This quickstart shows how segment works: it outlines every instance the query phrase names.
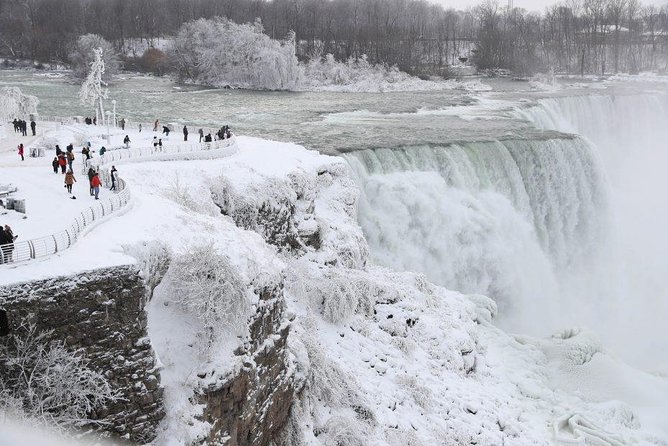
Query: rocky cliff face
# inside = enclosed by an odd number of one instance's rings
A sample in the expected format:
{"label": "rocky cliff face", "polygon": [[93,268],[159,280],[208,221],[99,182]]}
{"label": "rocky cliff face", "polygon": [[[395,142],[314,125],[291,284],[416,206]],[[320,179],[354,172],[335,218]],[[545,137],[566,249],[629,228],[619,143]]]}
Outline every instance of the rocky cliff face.
{"label": "rocky cliff face", "polygon": [[[65,341],[66,348],[74,350],[82,349],[92,368],[103,373],[121,398],[89,416],[101,422],[96,427],[137,443],[147,443],[155,438],[157,425],[164,415],[159,373],[156,369],[154,354],[146,332],[146,315],[144,307],[147,292],[143,280],[133,266],[124,266],[85,272],[75,275],[13,285],[0,288],[0,308],[6,312],[10,334],[23,324],[34,323],[39,331],[50,331],[52,340]],[[4,336],[0,342],[6,341],[10,336]]]}
{"label": "rocky cliff face", "polygon": [[203,420],[211,424],[212,428],[204,444],[223,444],[229,446],[254,445],[263,446],[269,444],[285,425],[294,396],[294,372],[290,364],[286,349],[287,338],[290,330],[290,322],[286,319],[282,285],[259,291],[260,300],[256,313],[249,322],[250,336],[247,342],[234,353],[241,358],[243,364],[240,371],[222,382],[201,388],[198,392],[199,403],[204,404]]}

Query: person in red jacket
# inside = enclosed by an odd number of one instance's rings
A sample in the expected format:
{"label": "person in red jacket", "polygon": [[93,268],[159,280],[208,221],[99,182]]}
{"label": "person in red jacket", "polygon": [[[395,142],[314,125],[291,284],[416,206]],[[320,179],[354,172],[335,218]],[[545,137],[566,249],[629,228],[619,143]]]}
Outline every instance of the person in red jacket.
{"label": "person in red jacket", "polygon": [[21,158],[22,161],[24,161],[24,147],[22,143],[20,143],[18,147],[18,154]]}
{"label": "person in red jacket", "polygon": [[64,174],[66,173],[67,161],[67,160],[64,154],[61,153],[58,157],[58,162],[61,168],[61,173]]}
{"label": "person in red jacket", "polygon": [[98,174],[96,171],[91,181],[91,187],[92,185],[94,191],[95,199],[98,200],[99,191],[102,184]]}

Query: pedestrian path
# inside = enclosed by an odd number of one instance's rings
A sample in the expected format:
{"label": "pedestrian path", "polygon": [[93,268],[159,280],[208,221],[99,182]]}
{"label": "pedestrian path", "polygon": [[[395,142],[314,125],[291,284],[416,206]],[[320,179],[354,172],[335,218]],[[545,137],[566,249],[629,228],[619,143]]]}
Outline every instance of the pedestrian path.
{"label": "pedestrian path", "polygon": [[[45,165],[49,158],[35,158],[22,161],[11,160],[11,154],[5,150],[0,156],[0,165],[6,165],[15,169],[6,169],[9,174],[4,177],[21,186],[18,196],[23,194],[30,198],[26,204],[29,211],[29,221],[20,221],[20,239],[15,242],[10,256],[0,268],[9,267],[14,264],[54,254],[70,247],[93,225],[125,208],[131,200],[130,188],[120,177],[118,190],[114,193],[105,189],[99,201],[93,201],[88,192],[88,177],[80,172],[87,170],[80,153],[75,154],[78,158],[73,166],[77,180],[73,194],[78,199],[64,200],[67,194],[63,184],[63,174],[56,174]],[[135,147],[128,149],[109,150],[105,156],[93,158],[91,164],[99,169],[104,186],[109,187],[111,183],[108,174],[111,164],[132,161],[171,160],[187,159],[202,154],[217,157],[230,156],[237,151],[236,138],[206,144],[192,143],[182,143],[170,144],[161,151],[156,151],[151,147]],[[0,223],[16,227],[19,223],[16,219],[21,217],[15,212],[11,212],[6,215],[0,215]],[[64,229],[62,223],[67,221],[71,222]],[[47,230],[52,226],[55,231],[51,233]]]}

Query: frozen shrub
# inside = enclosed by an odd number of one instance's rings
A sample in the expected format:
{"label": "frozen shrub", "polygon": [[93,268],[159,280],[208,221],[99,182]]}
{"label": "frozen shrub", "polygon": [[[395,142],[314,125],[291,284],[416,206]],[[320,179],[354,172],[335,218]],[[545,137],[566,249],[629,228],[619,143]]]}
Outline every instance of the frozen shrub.
{"label": "frozen shrub", "polygon": [[304,320],[305,334],[301,337],[307,354],[308,360],[307,389],[309,397],[332,407],[351,407],[358,398],[357,393],[352,386],[356,383],[354,376],[348,375],[335,364],[323,351],[322,346],[318,343],[314,319]]}
{"label": "frozen shrub", "polygon": [[366,446],[371,433],[368,426],[354,418],[339,416],[332,416],[321,429],[321,433],[318,437],[324,446]]}
{"label": "frozen shrub", "polygon": [[32,419],[50,425],[55,424],[62,428],[82,426],[92,422],[88,417],[96,410],[118,399],[116,392],[112,389],[104,375],[92,369],[80,350],[69,351],[62,341],[50,341],[51,332],[38,332],[33,324],[21,327],[9,338],[0,343],[0,405],[4,411]]}
{"label": "frozen shrub", "polygon": [[371,314],[377,298],[386,295],[388,288],[363,271],[341,267],[334,267],[318,265],[307,260],[299,260],[292,263],[286,273],[286,287],[287,291],[304,302],[309,302],[321,311],[324,317],[330,322],[337,323],[343,322],[355,314]]}
{"label": "frozen shrub", "polygon": [[140,242],[134,245],[127,245],[123,246],[124,252],[137,260],[137,265],[142,274],[146,286],[150,294],[160,282],[166,273],[170,263],[172,255],[171,249],[163,242],[157,240]]}
{"label": "frozen shrub", "polygon": [[214,247],[206,244],[196,246],[188,246],[184,252],[173,259],[168,272],[169,283],[172,287],[172,300],[193,314],[210,330],[212,335],[222,327],[231,330],[237,334],[243,334],[247,327],[246,323],[251,311],[251,305],[247,288],[235,266],[231,264],[227,257],[216,252]]}

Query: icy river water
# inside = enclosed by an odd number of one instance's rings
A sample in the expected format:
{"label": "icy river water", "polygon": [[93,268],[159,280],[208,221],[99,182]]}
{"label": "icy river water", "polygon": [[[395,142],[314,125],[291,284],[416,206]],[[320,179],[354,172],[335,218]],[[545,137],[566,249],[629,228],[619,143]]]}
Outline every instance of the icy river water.
{"label": "icy river water", "polygon": [[[664,173],[668,160],[668,84],[617,82],[573,85],[555,92],[532,91],[527,83],[487,79],[494,91],[475,93],[463,91],[380,93],[313,93],[257,92],[179,87],[168,80],[130,75],[111,86],[111,97],[117,101],[117,115],[133,121],[187,123],[193,129],[228,124],[239,134],[294,142],[328,153],[342,153],[351,166],[361,191],[359,221],[369,242],[375,262],[396,269],[422,272],[432,281],[458,291],[490,295],[500,306],[499,324],[514,332],[542,335],[573,327],[587,327],[599,335],[605,346],[642,368],[668,372],[668,274],[668,177]],[[77,99],[78,86],[61,77],[6,71],[0,73],[0,86],[16,86],[40,98],[40,114],[61,116],[86,115]]]}

